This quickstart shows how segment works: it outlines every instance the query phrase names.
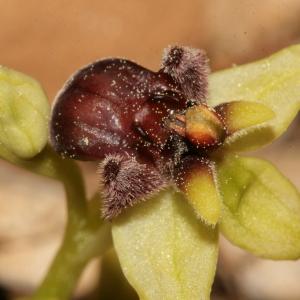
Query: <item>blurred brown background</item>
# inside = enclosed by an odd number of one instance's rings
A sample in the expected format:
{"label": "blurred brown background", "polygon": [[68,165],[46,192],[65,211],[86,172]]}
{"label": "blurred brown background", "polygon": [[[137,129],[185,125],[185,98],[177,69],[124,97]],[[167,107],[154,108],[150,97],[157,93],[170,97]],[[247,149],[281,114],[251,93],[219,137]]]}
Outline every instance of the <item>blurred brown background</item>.
{"label": "blurred brown background", "polygon": [[[101,57],[118,56],[130,58],[150,68],[157,69],[160,63],[161,50],[168,45],[176,43],[207,49],[213,70],[251,61],[265,56],[286,46],[300,41],[300,0],[266,0],[262,1],[246,0],[199,0],[173,1],[159,0],[145,1],[141,0],[79,1],[0,0],[0,63],[28,74],[41,81],[51,101],[66,79],[78,68]],[[62,187],[55,182],[28,173],[1,161],[0,168],[0,287],[0,300],[31,292],[41,280],[60,242],[65,221],[65,210]],[[218,299],[266,299],[295,300],[300,299],[300,262],[276,262],[260,260],[222,241],[218,279],[215,284],[213,298]],[[283,172],[300,188],[300,145],[299,122],[296,121],[286,135],[273,145],[266,148],[258,154],[274,161]],[[97,276],[98,262],[94,262],[89,266],[76,293],[77,297],[88,299],[98,280]],[[90,191],[96,188],[94,166],[84,166]]]}

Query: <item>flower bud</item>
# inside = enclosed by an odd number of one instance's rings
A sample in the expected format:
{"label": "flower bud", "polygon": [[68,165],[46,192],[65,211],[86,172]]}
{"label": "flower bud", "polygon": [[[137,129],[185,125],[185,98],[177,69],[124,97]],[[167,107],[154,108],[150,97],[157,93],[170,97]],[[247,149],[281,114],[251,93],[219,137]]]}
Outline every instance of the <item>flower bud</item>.
{"label": "flower bud", "polygon": [[0,152],[4,159],[6,158],[4,153],[9,153],[21,158],[30,158],[38,154],[44,147],[47,141],[48,131],[47,127],[49,112],[49,106],[46,95],[38,82],[32,78],[19,72],[0,66]]}

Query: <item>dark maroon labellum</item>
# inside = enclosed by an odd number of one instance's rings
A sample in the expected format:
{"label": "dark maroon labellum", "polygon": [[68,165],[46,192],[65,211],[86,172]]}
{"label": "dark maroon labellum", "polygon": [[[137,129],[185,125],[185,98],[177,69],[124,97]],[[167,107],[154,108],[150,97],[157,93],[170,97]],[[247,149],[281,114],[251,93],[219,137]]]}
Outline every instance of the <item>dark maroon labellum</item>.
{"label": "dark maroon labellum", "polygon": [[[139,65],[128,60],[120,59],[106,59],[91,64],[76,73],[66,84],[58,95],[53,108],[51,122],[51,142],[55,150],[63,156],[83,160],[100,160],[105,159],[100,168],[101,180],[105,197],[103,214],[106,218],[111,219],[120,213],[122,209],[135,203],[137,198],[145,199],[149,195],[165,186],[167,182],[172,182],[176,169],[180,164],[182,158],[195,150],[187,138],[183,129],[179,132],[174,129],[174,122],[186,113],[189,106],[204,103],[207,92],[207,76],[209,69],[205,53],[201,50],[176,46],[168,48],[165,52],[161,69],[157,72],[150,71]],[[131,184],[131,177],[135,179],[135,184]],[[125,178],[130,184],[126,185]]]}
{"label": "dark maroon labellum", "polygon": [[53,109],[51,125],[51,134],[52,144],[57,152],[73,158],[87,160],[96,160],[103,159],[107,154],[127,152],[135,156],[147,141],[158,145],[165,144],[170,135],[170,131],[165,126],[167,119],[171,117],[173,113],[177,113],[185,109],[187,101],[179,87],[167,73],[155,73],[127,60],[117,59],[108,59],[91,64],[77,73],[66,85],[58,96]]}

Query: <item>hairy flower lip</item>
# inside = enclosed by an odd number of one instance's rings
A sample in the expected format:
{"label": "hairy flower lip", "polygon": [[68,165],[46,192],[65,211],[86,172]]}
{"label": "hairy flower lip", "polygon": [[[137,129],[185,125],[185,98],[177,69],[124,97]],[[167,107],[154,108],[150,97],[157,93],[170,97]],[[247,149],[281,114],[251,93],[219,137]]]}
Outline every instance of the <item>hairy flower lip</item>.
{"label": "hairy flower lip", "polygon": [[[73,75],[56,97],[52,113],[50,135],[52,144],[55,150],[61,154],[72,158],[86,160],[101,160],[110,156],[112,160],[118,160],[118,157],[130,157],[136,160],[136,167],[142,169],[143,164],[158,171],[156,182],[169,182],[173,177],[174,168],[185,154],[192,148],[187,138],[181,138],[168,126],[175,115],[186,113],[186,109],[193,104],[204,100],[207,92],[207,79],[208,69],[207,58],[202,50],[176,46],[166,51],[161,69],[156,72],[150,71],[139,65],[128,60],[120,59],[111,59],[101,60],[85,67]],[[106,207],[112,207],[112,211],[106,210],[104,216],[113,216],[119,214],[114,212],[114,195],[116,199],[120,183],[113,188],[115,181],[111,181],[106,185],[105,169],[109,168],[102,164],[100,175],[101,186],[106,186],[108,191]],[[137,182],[136,186],[131,185],[128,193],[134,195],[142,195],[136,190],[148,185]],[[120,173],[125,172],[126,164],[120,164]],[[182,55],[175,60],[171,58],[179,51]],[[134,203],[136,199],[130,199],[127,203]],[[159,190],[160,183],[155,187]],[[109,160],[104,161],[109,164]]]}
{"label": "hairy flower lip", "polygon": [[[120,59],[112,59],[100,60],[80,70],[66,83],[65,87],[57,96],[52,113],[51,126],[51,141],[55,150],[61,154],[72,158],[86,160],[104,160],[109,165],[108,156],[112,160],[121,160],[130,158],[135,160],[137,169],[143,169],[142,165],[148,166],[148,171],[157,170],[157,192],[163,182],[173,182],[176,177],[176,173],[186,158],[192,156],[210,160],[211,155],[223,144],[226,138],[232,134],[230,119],[221,111],[206,104],[208,66],[206,57],[203,51],[186,47],[175,46],[166,50],[161,69],[157,72],[150,71],[139,65],[128,60]],[[120,186],[116,185],[114,180],[110,180],[106,185],[109,191],[106,196],[106,207],[111,207],[112,211],[107,210],[104,215],[110,218],[119,214],[113,212],[114,202],[114,195],[118,195]],[[148,185],[137,182],[136,186],[132,185],[125,192],[134,195],[142,195],[136,191]],[[107,178],[104,171],[108,166],[101,164],[100,176],[101,186],[105,186]],[[184,187],[192,177],[193,169],[188,169],[189,176],[183,176],[184,185],[179,185],[181,191],[186,192]],[[218,199],[217,192],[213,192],[215,183],[212,181],[212,188],[206,192]],[[208,211],[209,217],[214,225],[217,221],[217,214],[212,217]],[[195,202],[199,197],[193,192],[188,192]],[[125,163],[120,165],[120,173],[125,174],[123,168],[127,168]],[[128,199],[127,203],[135,203],[136,199]],[[226,110],[231,108],[233,104],[229,104]],[[127,207],[126,203],[119,207]],[[198,203],[196,207],[204,206]]]}

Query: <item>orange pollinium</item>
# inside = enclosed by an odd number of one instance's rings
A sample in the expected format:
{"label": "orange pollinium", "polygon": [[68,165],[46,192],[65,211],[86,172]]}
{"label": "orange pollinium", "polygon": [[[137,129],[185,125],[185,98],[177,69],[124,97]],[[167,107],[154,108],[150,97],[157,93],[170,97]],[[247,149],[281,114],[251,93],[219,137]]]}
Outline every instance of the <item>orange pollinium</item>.
{"label": "orange pollinium", "polygon": [[204,104],[200,104],[191,107],[187,109],[185,115],[179,114],[175,115],[174,120],[168,126],[178,134],[186,138],[195,146],[202,149],[215,147],[221,145],[224,140],[226,136],[226,129],[221,119],[214,109]]}

